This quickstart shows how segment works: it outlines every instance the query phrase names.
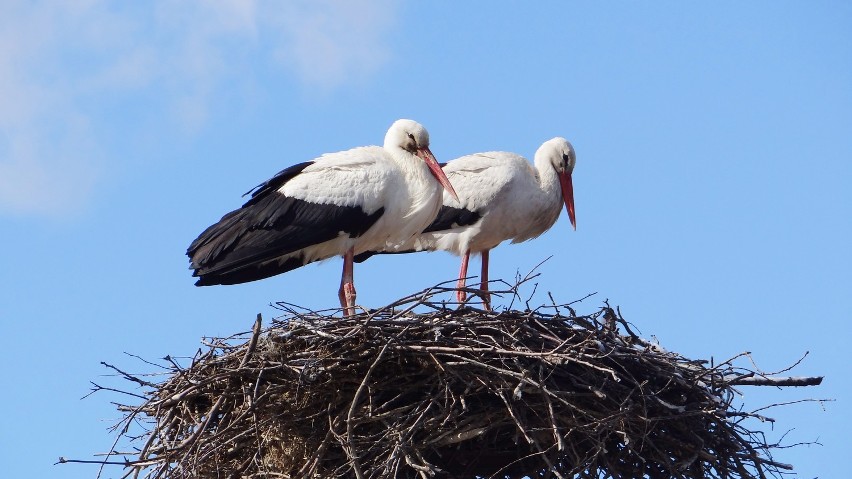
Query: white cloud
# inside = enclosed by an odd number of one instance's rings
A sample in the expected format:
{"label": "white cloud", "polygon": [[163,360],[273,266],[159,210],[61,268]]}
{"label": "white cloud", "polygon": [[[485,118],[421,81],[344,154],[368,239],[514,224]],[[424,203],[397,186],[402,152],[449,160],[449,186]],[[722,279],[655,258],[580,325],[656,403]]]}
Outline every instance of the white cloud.
{"label": "white cloud", "polygon": [[76,110],[70,97],[74,88],[58,68],[62,63],[59,48],[68,31],[76,28],[74,17],[77,11],[68,7],[34,8],[24,2],[4,2],[0,8],[0,112],[0,213],[31,214],[49,216],[66,214],[79,208],[91,189],[97,175],[96,147],[92,144],[87,119]]}
{"label": "white cloud", "polygon": [[334,88],[353,78],[362,79],[384,64],[390,56],[390,52],[384,40],[384,36],[392,24],[395,16],[395,5],[389,1],[350,1],[318,0],[309,2],[290,2],[267,18],[283,37],[275,54],[282,63],[298,72],[304,83],[322,89]]}
{"label": "white cloud", "polygon": [[393,4],[388,1],[305,1],[282,2],[245,0],[138,2],[117,3],[98,0],[36,3],[8,0],[0,3],[0,214],[66,216],[85,207],[102,172],[105,159],[111,156],[98,141],[98,124],[110,120],[97,117],[87,103],[103,92],[126,99],[142,93],[155,93],[168,110],[161,113],[190,133],[202,129],[218,92],[257,81],[249,77],[251,69],[241,67],[258,60],[280,62],[286,74],[295,74],[309,90],[329,90],[367,78],[385,63],[390,54],[383,40],[395,20]]}

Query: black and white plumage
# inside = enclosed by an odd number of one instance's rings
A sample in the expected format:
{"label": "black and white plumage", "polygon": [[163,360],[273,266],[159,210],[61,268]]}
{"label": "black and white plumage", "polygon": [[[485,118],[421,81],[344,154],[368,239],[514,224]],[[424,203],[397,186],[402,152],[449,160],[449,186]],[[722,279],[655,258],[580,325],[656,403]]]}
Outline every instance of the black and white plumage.
{"label": "black and white plumage", "polygon": [[452,198],[457,195],[430,151],[428,133],[422,125],[411,120],[398,120],[388,129],[383,146],[368,146],[324,155],[314,160],[289,167],[250,191],[251,197],[242,207],[225,215],[219,222],[209,227],[192,242],[187,251],[198,286],[245,283],[283,273],[313,262],[339,255],[345,258],[339,294],[340,301],[347,314],[354,312],[355,293],[352,260],[354,255],[365,251],[391,248],[410,240],[433,221],[442,204],[442,186]]}
{"label": "black and white plumage", "polygon": [[[467,299],[464,290],[470,254],[482,254],[481,289],[484,293],[485,308],[491,308],[488,292],[488,266],[490,250],[506,240],[517,243],[538,237],[556,222],[564,202],[572,226],[576,229],[573,193],[572,175],[576,160],[574,149],[566,139],[558,137],[547,141],[535,153],[534,166],[522,156],[507,152],[490,152],[473,154],[450,161],[444,168],[447,178],[461,191],[460,200],[444,193],[442,207],[435,220],[418,236],[392,252],[404,252],[446,250],[462,257],[457,288],[457,298],[461,303]],[[362,261],[369,257],[371,252],[357,256],[356,261]]]}

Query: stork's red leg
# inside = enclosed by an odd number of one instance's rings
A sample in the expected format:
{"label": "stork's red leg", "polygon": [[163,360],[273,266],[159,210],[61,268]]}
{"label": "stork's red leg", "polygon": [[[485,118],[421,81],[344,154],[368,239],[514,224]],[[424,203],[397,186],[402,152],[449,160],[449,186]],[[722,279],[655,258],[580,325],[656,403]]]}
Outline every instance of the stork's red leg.
{"label": "stork's red leg", "polygon": [[488,284],[489,278],[488,274],[489,260],[489,250],[485,249],[481,254],[481,283],[480,288],[483,293],[482,294],[483,303],[485,310],[489,311],[491,310],[490,299],[490,294],[488,290]]}
{"label": "stork's red leg", "polygon": [[340,288],[338,293],[341,306],[344,310],[345,316],[350,316],[355,314],[355,309],[356,291],[354,285],[353,265],[354,255],[354,247],[348,250],[344,255],[344,262]]}
{"label": "stork's red leg", "polygon": [[466,286],[466,281],[468,265],[470,253],[469,251],[466,251],[462,258],[461,266],[457,283],[457,292],[456,294],[458,303],[464,303],[466,299],[466,294],[463,290]]}

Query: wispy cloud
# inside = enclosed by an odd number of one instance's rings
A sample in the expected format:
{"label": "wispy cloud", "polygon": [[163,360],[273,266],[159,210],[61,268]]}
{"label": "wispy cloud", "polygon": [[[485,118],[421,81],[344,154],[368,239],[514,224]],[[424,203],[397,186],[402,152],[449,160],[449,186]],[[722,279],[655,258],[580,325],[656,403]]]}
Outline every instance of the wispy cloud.
{"label": "wispy cloud", "polygon": [[155,92],[162,101],[163,113],[188,132],[200,131],[206,123],[213,98],[223,89],[257,82],[249,68],[238,68],[258,59],[281,66],[282,75],[294,75],[309,90],[327,91],[368,78],[384,64],[391,55],[383,39],[394,23],[394,5],[389,1],[333,2],[329,0],[284,2],[237,0],[142,2],[117,3],[95,0],[39,3],[9,0],[0,3],[0,214],[54,216],[63,217],[85,208],[104,170],[103,165],[111,155],[100,142],[98,125],[109,122],[88,105],[95,93],[108,92],[114,99]]}
{"label": "wispy cloud", "polygon": [[27,2],[3,2],[0,8],[0,211],[7,213],[46,215],[63,214],[79,208],[97,178],[97,147],[92,144],[88,121],[73,104],[74,87],[73,79],[62,73],[67,64],[62,57],[62,48],[72,47],[65,42],[80,36],[79,10],[62,6],[52,8],[34,7]]}
{"label": "wispy cloud", "polygon": [[334,88],[352,78],[363,79],[385,63],[391,54],[383,37],[395,19],[395,5],[388,1],[358,1],[342,2],[330,0],[288,3],[286,8],[279,10],[268,18],[272,25],[284,37],[277,43],[276,56],[280,62],[298,72],[304,83],[323,89]]}

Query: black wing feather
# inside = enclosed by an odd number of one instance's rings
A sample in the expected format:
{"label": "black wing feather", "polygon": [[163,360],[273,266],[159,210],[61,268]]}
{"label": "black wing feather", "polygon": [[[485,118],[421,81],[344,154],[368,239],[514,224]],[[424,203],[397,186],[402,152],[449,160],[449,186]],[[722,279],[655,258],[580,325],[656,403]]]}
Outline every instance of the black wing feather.
{"label": "black wing feather", "polygon": [[307,167],[314,163],[314,161],[309,161],[290,166],[279,172],[268,180],[258,185],[247,192],[243,196],[251,194],[251,198],[244,206],[244,207],[258,201],[270,193],[277,190],[288,181],[300,173]]}
{"label": "black wing feather", "polygon": [[423,231],[423,233],[449,230],[455,227],[466,226],[474,224],[481,218],[481,213],[462,208],[457,208],[443,205],[434,221]]}
{"label": "black wing feather", "polygon": [[265,278],[303,266],[306,262],[300,255],[282,262],[275,259],[304,248],[334,239],[342,233],[354,237],[360,236],[370,228],[383,213],[384,209],[368,214],[359,207],[346,207],[328,204],[318,204],[286,196],[276,190],[308,166],[309,162],[297,165],[281,171],[271,179],[249,192],[253,195],[242,207],[223,216],[221,220],[208,228],[192,242],[187,251],[195,277],[200,277],[196,285],[229,284],[243,283]]}

